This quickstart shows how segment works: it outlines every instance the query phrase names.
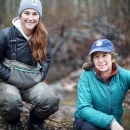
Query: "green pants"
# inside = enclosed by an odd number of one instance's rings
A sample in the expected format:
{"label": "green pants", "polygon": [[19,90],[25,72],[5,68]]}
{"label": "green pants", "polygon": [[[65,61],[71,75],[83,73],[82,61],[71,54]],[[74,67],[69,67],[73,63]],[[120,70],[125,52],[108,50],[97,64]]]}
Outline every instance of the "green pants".
{"label": "green pants", "polygon": [[33,109],[36,115],[40,118],[44,120],[45,119],[58,110],[59,106],[59,99],[49,87],[48,85],[43,82],[41,82],[34,86],[30,88],[24,89],[20,89],[12,85],[6,83],[2,81],[1,83],[0,81],[0,116],[4,118],[6,120],[12,120],[18,117],[21,113],[23,108],[23,104],[22,101],[24,101],[32,104],[36,106]]}

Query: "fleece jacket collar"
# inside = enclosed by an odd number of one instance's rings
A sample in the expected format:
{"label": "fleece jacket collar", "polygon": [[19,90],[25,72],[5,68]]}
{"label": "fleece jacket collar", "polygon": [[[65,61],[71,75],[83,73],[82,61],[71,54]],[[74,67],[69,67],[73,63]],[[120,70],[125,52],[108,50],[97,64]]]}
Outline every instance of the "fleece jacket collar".
{"label": "fleece jacket collar", "polygon": [[21,24],[21,19],[18,17],[17,17],[13,19],[12,22],[12,23],[20,32],[27,40],[28,41],[31,37],[32,36],[28,37],[24,32]]}

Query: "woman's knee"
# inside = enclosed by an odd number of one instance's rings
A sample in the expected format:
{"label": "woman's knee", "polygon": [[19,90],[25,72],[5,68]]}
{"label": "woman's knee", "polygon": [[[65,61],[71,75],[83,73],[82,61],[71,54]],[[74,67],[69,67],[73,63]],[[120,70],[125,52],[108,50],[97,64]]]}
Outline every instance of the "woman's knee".
{"label": "woman's knee", "polygon": [[56,97],[51,98],[53,97],[49,97],[47,98],[46,99],[46,100],[40,104],[35,106],[34,111],[35,115],[38,115],[36,116],[42,119],[45,119],[56,112],[57,110],[58,112],[59,106],[59,99],[60,98]]}
{"label": "woman's knee", "polygon": [[59,107],[59,103],[60,99],[56,96],[52,95],[54,96],[52,96],[48,98],[48,102],[50,103],[48,111],[52,113],[52,114],[57,111],[58,111]]}
{"label": "woman's knee", "polygon": [[102,129],[88,122],[81,119],[82,118],[78,118],[76,119],[75,120],[73,124],[74,130],[100,130]]}
{"label": "woman's knee", "polygon": [[86,121],[83,121],[81,126],[81,130],[100,130],[102,129]]}
{"label": "woman's knee", "polygon": [[22,111],[23,107],[23,103],[22,102],[19,98],[12,94],[8,94],[8,96],[4,99],[1,100],[0,98],[0,116],[1,116],[6,120],[10,120],[14,119],[18,117]]}
{"label": "woman's knee", "polygon": [[44,83],[40,83],[36,86],[37,88],[38,89],[34,88],[33,93],[35,93],[35,97],[34,95],[29,99],[33,99],[32,104],[34,103],[35,106],[40,108],[41,112],[42,110],[52,113],[56,112],[59,108],[59,102],[60,100],[58,96],[50,89],[48,85],[43,82]]}
{"label": "woman's knee", "polygon": [[39,108],[42,112],[43,110],[52,114],[56,112],[57,110],[58,112],[59,107],[59,103],[60,99],[55,95],[49,95],[51,96],[47,96],[45,99],[45,96],[43,100],[42,96],[39,100],[38,106],[37,104],[36,107],[40,107]]}
{"label": "woman's knee", "polygon": [[0,96],[0,108],[1,112],[0,110],[0,115],[10,114],[13,115],[12,113],[16,114],[17,112],[18,114],[22,111],[23,103],[22,105],[22,100],[20,96],[19,90],[13,86],[5,83],[1,83]]}
{"label": "woman's knee", "polygon": [[2,100],[4,101],[0,100],[1,107],[0,108],[1,109],[3,109],[7,112],[13,112],[18,111],[22,111],[23,104],[21,99],[16,96],[12,94],[8,94],[8,97],[5,97],[7,98]]}
{"label": "woman's knee", "polygon": [[73,126],[74,130],[80,130],[83,120],[80,118],[75,118],[74,123],[73,121]]}

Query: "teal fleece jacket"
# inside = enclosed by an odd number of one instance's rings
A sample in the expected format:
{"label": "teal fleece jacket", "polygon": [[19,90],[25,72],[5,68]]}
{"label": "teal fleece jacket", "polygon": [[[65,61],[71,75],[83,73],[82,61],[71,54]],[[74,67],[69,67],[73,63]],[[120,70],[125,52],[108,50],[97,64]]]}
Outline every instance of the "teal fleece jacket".
{"label": "teal fleece jacket", "polygon": [[88,71],[88,70],[83,71],[80,76],[79,83],[78,81],[77,96],[77,106],[75,114],[75,118],[80,118],[97,126],[101,128],[103,128],[103,130],[110,130],[110,125],[113,119],[116,118],[116,119],[122,126],[122,120],[121,120],[123,112],[122,104],[126,93],[130,87],[130,71],[124,69],[119,66],[117,66],[118,68],[118,73],[112,77],[109,84],[108,84],[99,77],[98,76],[94,70],[94,68]]}

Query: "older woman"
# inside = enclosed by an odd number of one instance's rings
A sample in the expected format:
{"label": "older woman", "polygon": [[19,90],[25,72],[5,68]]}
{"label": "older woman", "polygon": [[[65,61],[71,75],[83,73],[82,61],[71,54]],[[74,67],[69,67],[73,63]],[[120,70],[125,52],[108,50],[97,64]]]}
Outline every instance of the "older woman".
{"label": "older woman", "polygon": [[91,61],[90,63],[87,63],[83,66],[85,70],[82,73],[79,80],[78,85],[77,104],[77,108],[75,113],[74,130],[123,130],[122,123],[122,119],[123,110],[122,105],[124,97],[126,93],[130,87],[130,71],[125,70],[115,63],[115,58],[117,54],[114,51],[114,47],[112,43],[112,42],[107,39],[101,39],[96,41],[95,41],[91,48],[89,55],[90,55]]}

